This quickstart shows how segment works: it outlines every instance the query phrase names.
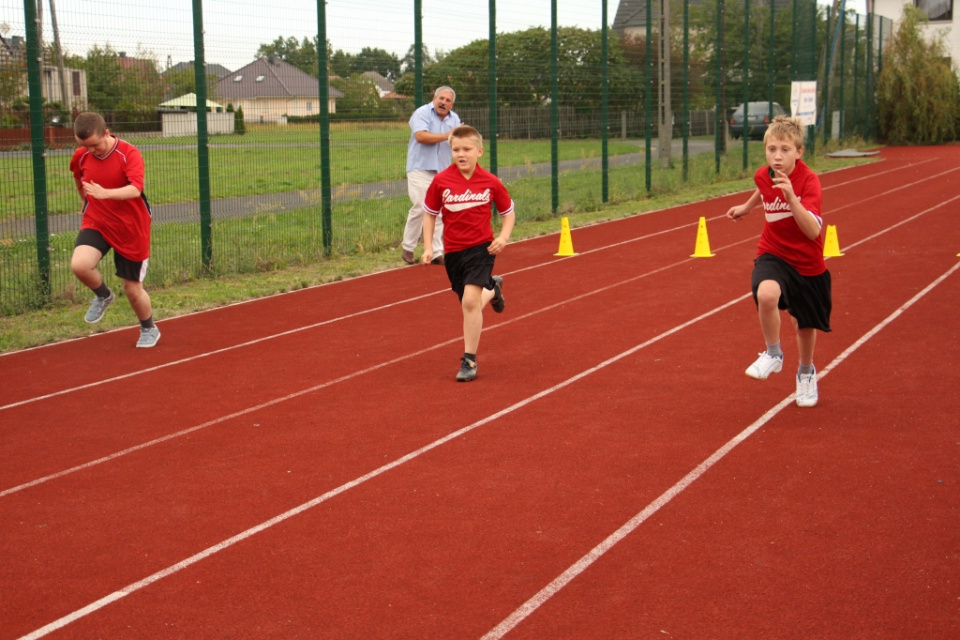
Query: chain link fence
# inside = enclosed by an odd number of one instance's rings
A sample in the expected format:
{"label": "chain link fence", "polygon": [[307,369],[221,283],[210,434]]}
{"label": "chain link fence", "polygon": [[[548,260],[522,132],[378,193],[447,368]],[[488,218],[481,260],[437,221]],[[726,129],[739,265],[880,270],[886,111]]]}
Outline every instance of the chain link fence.
{"label": "chain link fence", "polygon": [[[129,0],[0,0],[0,314],[15,314],[59,298],[84,297],[68,266],[79,224],[81,202],[68,167],[75,144],[70,123],[81,110],[102,112],[112,133],[138,146],[146,160],[146,193],[154,215],[148,287],[225,274],[256,272],[322,260],[333,254],[390,251],[399,243],[409,206],[404,173],[410,114],[444,84],[458,91],[454,110],[486,138],[484,164],[507,182],[517,204],[518,223],[596,209],[607,203],[657,195],[669,180],[685,181],[738,165],[756,143],[731,141],[727,132],[731,111],[742,102],[777,102],[789,112],[792,80],[818,80],[818,123],[807,145],[831,138],[874,138],[873,86],[891,30],[890,20],[835,10],[810,0],[633,1],[537,0],[498,6],[495,1],[451,4],[433,0],[276,0],[263,4],[195,0],[188,6]],[[101,263],[108,283],[115,284],[110,259]]]}

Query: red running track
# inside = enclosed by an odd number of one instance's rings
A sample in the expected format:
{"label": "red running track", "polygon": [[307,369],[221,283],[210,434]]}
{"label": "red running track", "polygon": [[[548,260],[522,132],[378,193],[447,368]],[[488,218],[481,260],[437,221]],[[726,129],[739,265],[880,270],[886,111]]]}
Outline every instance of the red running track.
{"label": "red running track", "polygon": [[[821,405],[805,410],[792,405],[796,344],[785,322],[786,370],[761,383],[741,373],[763,347],[748,281],[762,218],[757,212],[735,225],[721,215],[746,193],[574,230],[575,257],[556,258],[557,236],[511,244],[498,261],[508,310],[486,316],[475,383],[453,382],[462,348],[460,315],[441,268],[405,268],[161,322],[164,338],[155,350],[133,350],[135,328],[1,356],[0,638],[955,638],[960,636],[960,529],[958,395],[960,251],[959,147],[885,149],[880,163],[823,174],[825,219],[837,229],[844,256],[827,261],[834,278],[834,331],[818,340]],[[713,258],[691,258],[699,216],[707,217]]]}

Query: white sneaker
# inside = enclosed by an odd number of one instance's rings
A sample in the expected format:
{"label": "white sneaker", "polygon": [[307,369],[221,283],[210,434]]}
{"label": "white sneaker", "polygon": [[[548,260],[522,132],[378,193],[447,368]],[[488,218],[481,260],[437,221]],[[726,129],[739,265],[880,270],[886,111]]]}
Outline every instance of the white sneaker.
{"label": "white sneaker", "polygon": [[772,356],[765,352],[762,352],[756,361],[747,368],[745,372],[747,376],[755,379],[762,380],[767,379],[771,373],[778,373],[782,370],[783,360],[783,356]]}
{"label": "white sneaker", "polygon": [[816,371],[809,374],[797,374],[796,391],[796,404],[800,407],[813,407],[817,405],[818,399],[818,392]]}

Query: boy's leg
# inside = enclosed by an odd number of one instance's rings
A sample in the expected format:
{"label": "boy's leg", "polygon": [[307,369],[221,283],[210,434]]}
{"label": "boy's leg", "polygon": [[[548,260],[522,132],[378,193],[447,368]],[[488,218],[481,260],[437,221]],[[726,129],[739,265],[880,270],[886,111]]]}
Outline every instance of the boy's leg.
{"label": "boy's leg", "polygon": [[[813,357],[816,340],[816,328],[797,329],[797,339],[800,364],[796,378],[796,404],[801,407],[815,407],[818,402],[818,389],[816,371],[813,365]],[[796,327],[796,320],[793,318]]]}
{"label": "boy's leg", "polygon": [[[812,365],[813,359],[816,341],[816,329],[812,328],[797,329],[798,359],[800,365]],[[796,321],[794,318],[794,325],[796,325]]]}
{"label": "boy's leg", "polygon": [[141,282],[122,279],[124,292],[135,314],[140,321],[146,321],[152,318],[152,304],[149,296],[143,287]]}
{"label": "boy's leg", "polygon": [[774,280],[763,280],[757,290],[757,299],[758,315],[761,329],[766,344],[771,345],[780,343],[781,316],[778,306],[781,295],[780,285]]}
{"label": "boy's leg", "polygon": [[102,277],[97,268],[98,265],[104,254],[94,247],[87,245],[79,245],[75,247],[71,260],[71,268],[76,277],[86,286],[90,289],[95,291],[103,284]]}
{"label": "boy's leg", "polygon": [[493,296],[493,292],[477,285],[466,284],[464,288],[464,292],[461,303],[464,320],[463,326],[464,332],[464,352],[476,354],[480,339],[483,321],[482,310]]}

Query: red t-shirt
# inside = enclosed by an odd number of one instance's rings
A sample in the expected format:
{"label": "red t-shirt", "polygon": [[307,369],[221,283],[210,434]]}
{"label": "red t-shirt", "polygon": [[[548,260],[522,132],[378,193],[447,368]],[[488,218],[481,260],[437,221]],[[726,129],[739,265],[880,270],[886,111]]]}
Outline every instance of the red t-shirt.
{"label": "red t-shirt", "polygon": [[423,204],[426,211],[435,216],[443,214],[443,237],[445,253],[460,251],[494,240],[491,222],[492,209],[491,203],[495,204],[500,215],[504,216],[513,212],[514,204],[509,194],[499,178],[478,165],[469,180],[464,177],[456,165],[451,165],[436,175],[426,193]]}
{"label": "red t-shirt", "polygon": [[93,229],[99,232],[116,252],[131,261],[142,261],[149,258],[150,248],[151,213],[143,192],[144,182],[144,162],[138,148],[115,137],[116,142],[108,154],[101,159],[82,147],[76,150],[69,166],[76,180],[96,183],[107,189],[121,188],[131,184],[141,191],[141,197],[123,200],[103,200],[85,197],[81,229]]}
{"label": "red t-shirt", "polygon": [[[783,259],[803,276],[816,276],[827,270],[823,256],[823,234],[812,240],[805,235],[797,223],[787,202],[783,199],[781,190],[775,188],[767,166],[763,166],[755,173],[754,180],[760,192],[765,216],[765,222],[758,247],[757,256],[768,253]],[[819,178],[802,160],[798,160],[790,178],[793,189],[803,207],[815,217],[822,229],[821,205],[822,196]]]}

